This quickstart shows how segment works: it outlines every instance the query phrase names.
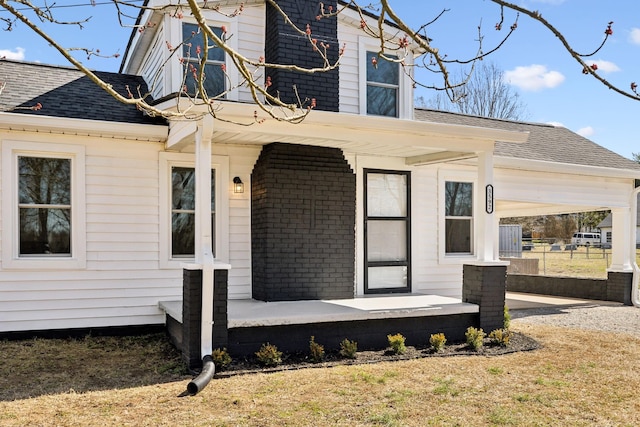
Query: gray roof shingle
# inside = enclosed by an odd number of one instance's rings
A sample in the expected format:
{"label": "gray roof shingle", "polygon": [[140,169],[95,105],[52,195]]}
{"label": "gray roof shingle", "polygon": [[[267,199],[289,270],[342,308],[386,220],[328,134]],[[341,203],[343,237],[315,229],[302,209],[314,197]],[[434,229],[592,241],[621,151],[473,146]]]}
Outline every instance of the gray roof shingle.
{"label": "gray roof shingle", "polygon": [[[5,82],[5,86],[0,96],[0,111],[43,116],[59,117],[142,124],[163,124],[162,120],[145,115],[134,106],[122,104],[98,86],[80,71],[74,68],[8,60],[0,60],[0,86]],[[139,85],[142,91],[146,93],[146,85],[143,79],[138,76],[107,72],[95,72],[96,75],[108,83],[123,96],[127,96],[126,88],[127,84],[135,94]],[[28,109],[39,102],[43,109],[37,110]]]}
{"label": "gray roof shingle", "polygon": [[521,144],[500,142],[496,143],[495,152],[496,156],[560,163],[633,170],[640,170],[640,165],[581,136],[565,128],[546,124],[521,122],[481,117],[427,109],[415,109],[415,120],[516,131],[528,131],[530,134],[527,142]]}

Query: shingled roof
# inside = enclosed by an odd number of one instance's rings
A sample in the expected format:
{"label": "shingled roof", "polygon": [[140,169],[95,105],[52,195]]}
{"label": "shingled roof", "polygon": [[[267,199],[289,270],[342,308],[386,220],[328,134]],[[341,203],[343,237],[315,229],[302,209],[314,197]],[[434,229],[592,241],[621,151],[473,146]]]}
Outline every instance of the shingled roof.
{"label": "shingled roof", "polygon": [[[163,121],[145,115],[134,106],[122,104],[99,87],[80,71],[74,68],[8,60],[0,60],[0,85],[5,84],[0,97],[0,112],[11,112],[34,115],[141,124],[162,124]],[[107,72],[94,72],[97,76],[113,86],[115,90],[125,96],[127,84],[135,94],[138,87],[145,93],[146,85],[141,76]],[[43,106],[40,110],[33,110],[29,108],[39,103]]]}
{"label": "shingled roof", "polygon": [[640,171],[640,165],[585,138],[565,128],[546,124],[521,122],[481,117],[427,109],[415,109],[415,120],[517,131],[526,131],[530,133],[528,141],[522,144],[496,142],[495,156],[559,163],[623,169]]}

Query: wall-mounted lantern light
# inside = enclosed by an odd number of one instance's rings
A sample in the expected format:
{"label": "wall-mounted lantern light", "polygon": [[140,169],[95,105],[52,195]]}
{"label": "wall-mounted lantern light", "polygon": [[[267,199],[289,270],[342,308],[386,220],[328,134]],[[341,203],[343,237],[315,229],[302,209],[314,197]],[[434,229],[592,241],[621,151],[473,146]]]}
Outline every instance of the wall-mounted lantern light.
{"label": "wall-mounted lantern light", "polygon": [[244,191],[244,185],[241,179],[237,176],[233,178],[233,189],[234,193],[243,193]]}

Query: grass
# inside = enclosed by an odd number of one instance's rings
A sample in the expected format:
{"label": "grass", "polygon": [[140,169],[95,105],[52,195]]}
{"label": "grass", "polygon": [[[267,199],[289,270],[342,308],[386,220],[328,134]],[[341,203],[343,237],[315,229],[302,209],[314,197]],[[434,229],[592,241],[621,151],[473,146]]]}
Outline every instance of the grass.
{"label": "grass", "polygon": [[[590,248],[580,247],[576,250],[572,251],[565,251],[563,244],[560,251],[550,251],[550,245],[536,244],[534,250],[522,252],[522,258],[535,258],[539,259],[539,275],[576,277],[587,278],[596,278],[605,279],[607,276],[607,269],[611,263],[611,249],[606,250],[595,248]],[[640,252],[637,251],[637,261],[640,266]]]}
{"label": "grass", "polygon": [[180,397],[191,377],[185,375],[178,356],[161,334],[138,338],[88,338],[81,340],[0,341],[0,426],[40,425],[109,426],[136,425],[170,426],[181,425],[212,426],[315,426],[319,425],[418,426],[491,425],[522,426],[639,425],[638,394],[640,372],[637,368],[637,356],[640,352],[640,339],[625,335],[520,324],[516,320],[513,329],[533,337],[544,345],[537,351],[490,357],[469,356],[419,359],[407,361],[298,370],[215,379],[198,396]]}

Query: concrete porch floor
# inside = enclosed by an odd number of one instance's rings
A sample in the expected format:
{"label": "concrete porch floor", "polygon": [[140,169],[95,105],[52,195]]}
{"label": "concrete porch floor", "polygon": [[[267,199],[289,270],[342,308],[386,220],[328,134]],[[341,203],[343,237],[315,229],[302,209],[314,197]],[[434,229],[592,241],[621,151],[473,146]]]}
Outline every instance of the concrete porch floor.
{"label": "concrete porch floor", "polygon": [[[228,300],[228,327],[233,328],[286,325],[378,319],[393,319],[414,317],[437,316],[478,313],[479,309],[478,305],[463,302],[459,299],[435,295],[418,294],[394,295],[370,296],[351,299],[268,302],[253,300]],[[176,320],[182,319],[182,301],[161,301],[158,306]]]}

